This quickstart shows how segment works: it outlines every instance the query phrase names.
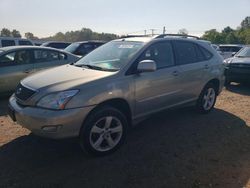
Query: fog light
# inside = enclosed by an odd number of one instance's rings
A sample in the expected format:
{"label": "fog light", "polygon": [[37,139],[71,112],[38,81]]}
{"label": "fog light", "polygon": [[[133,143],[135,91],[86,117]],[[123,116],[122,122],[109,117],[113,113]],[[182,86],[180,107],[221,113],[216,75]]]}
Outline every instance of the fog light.
{"label": "fog light", "polygon": [[61,125],[57,125],[55,126],[46,126],[42,127],[42,130],[48,132],[55,132],[59,130],[62,126]]}

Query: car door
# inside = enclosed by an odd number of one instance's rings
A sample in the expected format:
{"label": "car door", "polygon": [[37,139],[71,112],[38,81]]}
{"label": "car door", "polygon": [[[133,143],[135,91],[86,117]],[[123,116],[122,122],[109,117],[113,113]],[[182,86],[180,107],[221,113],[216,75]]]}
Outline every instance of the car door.
{"label": "car door", "polygon": [[34,65],[34,69],[36,72],[44,69],[51,68],[57,66],[58,66],[69,63],[68,62],[67,59],[67,55],[66,55],[63,53],[57,51],[44,49],[35,49],[34,52],[34,59],[35,63]]}
{"label": "car door", "polygon": [[138,116],[142,116],[171,106],[179,102],[179,93],[181,92],[181,88],[179,88],[179,70],[177,66],[175,66],[174,59],[172,44],[167,41],[156,43],[152,45],[144,51],[138,61],[139,62],[143,60],[154,60],[157,66],[157,70],[154,72],[148,72],[137,74],[135,76],[135,92],[136,114]]}
{"label": "car door", "polygon": [[181,97],[182,102],[186,102],[191,101],[197,98],[197,97],[200,93],[201,89],[204,85],[207,79],[208,72],[211,67],[208,61],[206,61],[203,53],[198,45],[192,42],[186,41],[174,41],[174,46],[175,52],[176,62],[179,68],[180,74],[179,79],[181,80],[180,83],[180,87],[182,88]]}
{"label": "car door", "polygon": [[30,50],[17,50],[19,51],[14,51],[0,55],[0,93],[7,93],[11,91],[14,91],[20,80],[26,77],[32,73],[34,69],[34,65],[32,59],[32,55]]}

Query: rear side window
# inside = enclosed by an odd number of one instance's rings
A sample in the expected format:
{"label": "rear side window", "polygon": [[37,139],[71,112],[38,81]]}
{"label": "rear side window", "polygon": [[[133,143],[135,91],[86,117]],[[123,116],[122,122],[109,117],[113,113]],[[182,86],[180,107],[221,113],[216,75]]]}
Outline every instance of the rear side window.
{"label": "rear side window", "polygon": [[20,45],[31,45],[33,44],[29,41],[25,40],[19,40],[18,43]]}
{"label": "rear side window", "polygon": [[7,66],[16,65],[27,64],[32,63],[32,59],[30,51],[26,50],[22,50],[20,51],[12,52],[4,55],[0,57],[0,66]]}
{"label": "rear side window", "polygon": [[62,60],[66,59],[66,55],[65,54],[54,51],[46,50],[34,50],[34,58],[36,63],[44,62],[48,62],[53,61]]}
{"label": "rear side window", "polygon": [[210,60],[208,59],[212,58],[212,54],[207,50],[204,48],[199,46],[199,48],[203,54],[204,56],[204,60]]}
{"label": "rear side window", "polygon": [[178,65],[189,64],[194,63],[199,61],[199,59],[196,52],[196,45],[192,43],[188,42],[179,41],[175,41],[174,44],[175,44],[176,58],[176,62]]}
{"label": "rear side window", "polygon": [[15,46],[15,41],[13,40],[2,40],[1,43],[2,43],[2,47],[13,46]]}
{"label": "rear side window", "polygon": [[213,56],[212,55],[209,51],[202,47],[197,44],[189,42],[183,41],[175,41],[174,44],[175,44],[176,62],[179,65],[183,65],[188,64],[195,63],[208,60],[209,59]]}
{"label": "rear side window", "polygon": [[174,64],[174,58],[172,46],[170,42],[160,42],[162,43],[158,43],[154,44],[147,49],[142,55],[139,60],[139,61],[146,60],[153,60],[156,62],[157,68],[158,69],[166,67],[173,66]]}

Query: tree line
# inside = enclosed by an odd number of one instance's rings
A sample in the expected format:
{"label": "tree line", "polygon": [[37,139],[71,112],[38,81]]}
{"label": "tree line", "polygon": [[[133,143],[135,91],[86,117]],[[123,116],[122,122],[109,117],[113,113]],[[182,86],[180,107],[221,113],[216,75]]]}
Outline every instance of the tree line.
{"label": "tree line", "polygon": [[[101,33],[95,32],[88,28],[83,28],[80,30],[74,31],[70,31],[65,33],[59,32],[52,36],[44,38],[39,38],[35,36],[34,35],[33,33],[29,32],[28,32],[24,34],[25,38],[32,40],[54,41],[76,42],[77,41],[95,40],[99,40],[108,41],[118,38],[119,36],[115,34],[105,33]],[[0,33],[0,36],[5,37],[13,37],[20,38],[22,37],[19,31],[15,30],[15,29],[12,31],[6,28],[3,28]]]}
{"label": "tree line", "polygon": [[239,27],[236,29],[235,30],[230,27],[229,26],[225,28],[220,32],[219,33],[216,29],[212,29],[210,30],[205,32],[205,33],[202,37],[203,39],[208,40],[215,44],[250,44],[250,17],[246,17],[241,23]]}
{"label": "tree line", "polygon": [[[206,31],[202,37],[203,39],[208,40],[215,44],[250,44],[250,16],[248,16],[241,22],[239,27],[237,29],[233,29],[229,26],[225,28],[220,32],[215,29],[213,29]],[[119,36],[115,34],[107,33],[101,33],[95,32],[88,28],[83,28],[80,30],[74,31],[70,31],[63,33],[64,32],[59,32],[52,36],[45,38],[40,38],[40,40],[47,41],[61,41],[72,42],[90,40],[100,40],[109,41],[118,38]],[[12,31],[6,28],[3,28],[0,33],[0,36],[7,37],[15,37],[20,38],[22,37],[19,31],[15,30],[17,29],[12,30]],[[39,40],[39,38],[35,36],[34,35],[34,34],[30,32],[27,32],[24,34],[25,38],[33,40]],[[178,34],[186,34],[189,32],[185,29],[181,29]]]}

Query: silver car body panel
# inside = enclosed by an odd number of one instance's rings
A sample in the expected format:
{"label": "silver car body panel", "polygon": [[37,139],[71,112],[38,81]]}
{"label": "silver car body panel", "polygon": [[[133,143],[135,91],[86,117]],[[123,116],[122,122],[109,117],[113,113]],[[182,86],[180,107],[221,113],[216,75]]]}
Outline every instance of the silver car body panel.
{"label": "silver car body panel", "polygon": [[[14,95],[10,100],[10,105],[14,110],[18,112],[17,121],[22,125],[31,130],[36,129],[37,134],[53,138],[57,138],[70,137],[63,130],[58,137],[50,134],[43,133],[41,127],[51,121],[55,124],[60,124],[62,127],[69,126],[68,122],[74,123],[74,127],[75,133],[70,136],[77,135],[85,119],[92,109],[104,102],[115,99],[120,99],[127,102],[131,110],[131,118],[134,123],[143,118],[151,114],[161,110],[189,103],[194,103],[198,98],[205,85],[210,81],[216,79],[220,82],[218,94],[222,90],[224,83],[224,67],[222,57],[206,42],[191,40],[209,50],[214,56],[207,61],[200,62],[192,64],[171,67],[157,70],[154,72],[131,74],[127,74],[128,70],[143,51],[149,46],[159,40],[172,40],[174,38],[156,39],[129,38],[124,40],[135,40],[133,41],[143,40],[145,43],[144,47],[119,71],[115,72],[109,72],[96,70],[92,70],[82,67],[76,67],[72,65],[66,65],[35,74],[23,80],[21,84],[40,91],[27,101],[18,103]],[[78,89],[79,93],[71,99],[64,110],[54,113],[49,110],[36,107],[36,103],[43,97],[54,92],[69,90]],[[38,125],[33,124],[32,128],[27,121],[28,119],[31,123],[34,119]],[[35,120],[32,111],[36,111],[36,115]],[[179,39],[177,38],[173,40],[189,40],[191,39]],[[70,116],[71,112],[76,115]]]}

